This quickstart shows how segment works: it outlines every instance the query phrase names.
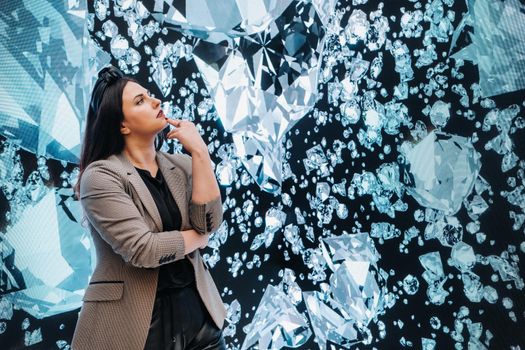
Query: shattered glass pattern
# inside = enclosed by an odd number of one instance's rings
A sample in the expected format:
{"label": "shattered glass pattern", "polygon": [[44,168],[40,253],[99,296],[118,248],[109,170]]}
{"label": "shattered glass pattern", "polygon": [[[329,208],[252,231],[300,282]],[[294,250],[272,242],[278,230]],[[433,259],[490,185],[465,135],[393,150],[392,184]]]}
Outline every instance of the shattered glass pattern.
{"label": "shattered glass pattern", "polygon": [[[201,251],[228,310],[223,334],[229,350],[273,348],[328,349],[523,349],[525,228],[524,6],[521,0],[444,0],[387,2],[374,0],[308,1],[183,1],[97,0],[90,2],[9,2],[0,8],[0,55],[3,63],[0,76],[0,279],[0,345],[8,350],[24,347],[69,349],[80,301],[96,257],[88,233],[78,221],[80,208],[70,191],[78,175],[78,150],[89,89],[98,70],[109,62],[143,83],[161,102],[167,116],[195,122],[208,147],[223,199],[224,221]],[[176,140],[165,143],[163,151],[184,152]]]}

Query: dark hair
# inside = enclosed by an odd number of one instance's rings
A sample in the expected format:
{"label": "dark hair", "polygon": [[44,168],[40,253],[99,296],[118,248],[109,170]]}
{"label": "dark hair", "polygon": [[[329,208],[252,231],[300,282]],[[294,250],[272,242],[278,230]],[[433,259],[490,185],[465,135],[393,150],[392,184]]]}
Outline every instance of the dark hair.
{"label": "dark hair", "polygon": [[[86,120],[79,164],[79,171],[78,180],[74,187],[76,198],[80,199],[80,183],[83,172],[88,165],[93,162],[98,160],[105,159],[111,155],[120,153],[123,149],[125,144],[123,136],[120,131],[120,125],[124,118],[122,107],[122,96],[125,85],[130,81],[138,83],[134,78],[125,76],[117,67],[109,66],[102,69],[98,74],[98,78],[93,88],[92,92]],[[159,150],[162,146],[166,137],[165,131],[169,131],[167,128],[157,134],[155,141],[155,149]]]}

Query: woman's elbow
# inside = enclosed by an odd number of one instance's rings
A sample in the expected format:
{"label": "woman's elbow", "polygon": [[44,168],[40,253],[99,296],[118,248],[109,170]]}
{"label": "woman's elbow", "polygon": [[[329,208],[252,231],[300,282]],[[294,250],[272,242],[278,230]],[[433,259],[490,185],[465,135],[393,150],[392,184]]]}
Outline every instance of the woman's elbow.
{"label": "woman's elbow", "polygon": [[135,267],[142,268],[154,268],[158,266],[155,262],[155,251],[154,244],[150,243],[135,243],[131,248],[125,249],[121,248],[119,254],[121,255],[125,262]]}

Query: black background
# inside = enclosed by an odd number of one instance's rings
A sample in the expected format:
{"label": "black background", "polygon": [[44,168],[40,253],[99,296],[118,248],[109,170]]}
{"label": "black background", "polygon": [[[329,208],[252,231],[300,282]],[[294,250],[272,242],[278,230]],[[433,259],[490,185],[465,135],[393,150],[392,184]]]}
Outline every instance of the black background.
{"label": "black background", "polygon": [[[421,337],[434,338],[437,343],[436,349],[454,349],[454,342],[449,333],[443,331],[443,326],[454,329],[455,314],[462,305],[469,308],[471,322],[481,322],[483,326],[483,339],[487,328],[493,334],[489,349],[506,349],[513,345],[525,346],[523,327],[525,306],[524,290],[515,290],[513,283],[491,282],[491,276],[495,273],[489,265],[476,264],[472,271],[480,276],[482,285],[490,285],[497,289],[499,297],[495,304],[490,304],[484,299],[479,303],[472,303],[465,297],[459,271],[445,262],[450,256],[450,248],[442,246],[437,239],[427,241],[420,247],[415,239],[408,244],[409,254],[399,253],[399,246],[402,236],[381,244],[375,240],[377,250],[382,255],[378,265],[386,271],[396,271],[388,280],[388,288],[399,296],[395,306],[377,318],[386,324],[386,337],[381,340],[374,320],[370,325],[373,338],[371,345],[356,344],[352,349],[400,349],[400,338],[411,341],[415,349],[421,348]],[[277,232],[269,249],[262,247],[254,252],[248,250],[253,238],[265,228],[254,226],[252,215],[250,239],[245,244],[241,240],[242,234],[233,220],[235,207],[241,207],[249,190],[259,199],[254,208],[263,218],[267,210],[280,202],[280,198],[262,191],[253,182],[229,193],[221,186],[223,201],[226,197],[235,198],[237,204],[224,212],[224,220],[235,230],[220,250],[221,260],[211,271],[220,292],[227,286],[233,294],[223,294],[223,301],[229,304],[236,299],[241,303],[241,318],[234,338],[226,337],[227,343],[240,347],[246,334],[241,329],[250,322],[267,285],[280,283],[279,270],[289,268],[300,274],[307,275],[309,271],[300,256],[294,255],[284,239],[282,229]],[[512,244],[517,248],[519,259],[518,264],[522,277],[524,253],[518,249],[524,237],[523,231],[512,231],[512,221],[509,217],[509,210],[520,211],[511,205],[499,192],[511,190],[506,181],[509,176],[516,176],[518,166],[503,174],[500,168],[502,156],[491,150],[487,151],[482,147],[499,132],[495,127],[485,133],[475,126],[475,121],[482,122],[488,110],[472,102],[471,84],[479,81],[477,66],[467,61],[460,70],[465,76],[461,81],[455,80],[448,69],[442,73],[449,78],[449,87],[441,100],[452,104],[450,120],[443,131],[467,137],[476,132],[480,140],[473,145],[481,155],[482,165],[480,175],[490,183],[493,195],[483,194],[485,201],[492,200],[489,209],[480,216],[480,231],[487,235],[486,242],[478,244],[474,235],[464,232],[463,241],[472,246],[476,253],[484,256],[499,255]],[[325,228],[337,236],[344,230],[351,232],[358,222],[363,232],[369,232],[372,222],[391,222],[402,231],[412,226],[424,231],[425,223],[415,222],[413,212],[421,206],[409,194],[403,197],[409,208],[407,212],[397,212],[393,219],[371,208],[371,196],[358,197],[353,200],[336,195],[339,201],[348,205],[349,217],[341,221],[334,213],[332,223],[317,228],[317,219],[306,198],[307,193],[315,194],[315,178],[326,182],[314,173],[307,174],[302,161],[306,156],[306,150],[326,139],[328,149],[336,138],[342,141],[356,140],[357,129],[363,127],[362,120],[352,127],[354,131],[347,140],[343,136],[341,123],[331,116],[328,123],[320,126],[311,111],[285,136],[293,145],[286,157],[298,181],[290,177],[282,183],[282,191],[291,195],[293,208],[285,206],[282,210],[288,215],[285,224],[295,223],[294,206],[310,214],[306,218],[306,224],[313,227],[317,239]],[[71,341],[78,310],[40,320],[35,319],[21,310],[16,310],[0,340],[1,349],[23,349],[24,332],[20,327],[22,320],[27,317],[31,320],[29,331],[41,327],[44,340],[30,349],[53,349],[57,340]],[[383,133],[383,145],[391,145],[393,151],[380,160],[381,147],[372,151],[358,145],[360,158],[352,159],[348,150],[342,150],[344,163],[336,166],[331,175],[335,184],[346,178],[348,187],[353,174],[364,170],[374,172],[381,164],[396,161],[396,145],[409,136],[409,130],[403,126],[399,135],[393,136]],[[181,34],[170,29],[166,35],[160,33],[145,41],[138,49],[143,56],[139,73],[134,77],[161,99],[170,99],[182,108],[184,100],[178,98],[178,90],[197,69],[193,61],[180,60],[174,71],[177,81],[168,97],[164,98],[154,83],[146,81],[150,75],[146,62],[148,56],[142,53],[143,45],[155,46],[159,38],[172,43],[181,38]],[[418,259],[420,255],[434,251],[440,251],[445,271],[449,278],[444,287],[451,292],[443,305],[428,304],[426,294],[427,284],[421,276],[424,270]],[[271,257],[259,268],[246,269],[235,279],[228,271],[226,257],[246,251],[249,262],[256,253],[263,259],[266,253]],[[399,83],[399,76],[394,70],[394,58],[383,46],[379,51],[383,52],[384,67],[378,79],[390,94],[385,98],[378,94],[376,98],[381,104],[391,100],[394,86]],[[421,111],[428,104],[432,105],[438,98],[433,94],[427,103],[417,95],[409,95],[408,99],[401,101],[408,109],[413,122],[419,119],[425,122],[430,130],[433,126]],[[392,33],[399,33],[400,7],[413,11],[414,4],[408,1],[388,1],[383,8],[383,16],[396,16],[396,22],[389,21],[390,31],[386,36],[393,41]],[[459,103],[459,96],[451,91],[450,86],[461,82],[469,93],[471,108],[476,114],[475,120],[470,121],[455,114],[456,110],[466,111]],[[448,51],[450,43],[439,43],[434,40],[439,58],[431,66],[416,68],[413,55],[414,80],[409,82],[410,87],[429,82],[425,76],[428,68],[449,60],[441,56],[441,52]],[[219,120],[201,120],[196,113],[196,119],[204,128],[206,137],[214,127],[220,131],[213,139],[204,138],[207,143],[217,140],[221,143],[232,143],[232,137],[225,133]],[[523,103],[523,91],[492,97],[497,107],[503,109],[510,105]],[[399,284],[408,273],[416,276],[421,284],[416,295],[405,295]],[[512,137],[515,152],[521,160],[525,159],[525,130],[518,130]],[[320,91],[325,94],[315,107],[332,115],[339,112],[337,107],[328,105],[326,84],[320,84]],[[53,176],[48,186],[60,187],[59,175],[63,168],[58,161],[50,159],[47,163]],[[36,168],[36,157],[31,153],[20,151],[26,175]],[[518,321],[513,323],[501,302],[504,296],[511,298]],[[452,26],[456,27],[467,9],[463,1],[456,1],[452,8],[457,13]],[[369,52],[361,42],[352,48],[362,53],[364,59],[370,61],[377,56],[378,51]],[[411,51],[423,48],[422,38],[402,38]],[[303,291],[319,290],[319,286],[306,279],[296,278]],[[119,33],[126,36],[127,25],[124,19],[109,15],[119,28]],[[371,1],[358,7],[366,13],[377,9],[379,1]],[[471,221],[464,206],[456,215],[464,226]],[[344,64],[338,63],[332,74],[342,80],[345,73]],[[442,327],[437,330],[431,328],[429,320],[433,315],[439,317]],[[0,207],[3,214],[9,209],[9,205],[0,191]],[[109,53],[109,40],[103,41],[91,33],[93,38]],[[304,237],[304,227],[300,225],[306,248],[315,248],[318,242],[312,243]],[[317,349],[313,334],[303,349]],[[469,43],[468,35],[461,35],[458,46],[463,47]],[[466,350],[469,335],[465,325],[462,345]],[[306,188],[298,187],[303,175],[310,182]],[[95,32],[101,29],[102,23],[95,17]],[[349,1],[336,6],[341,9],[351,5]],[[291,259],[287,261],[282,253],[287,249]],[[401,329],[393,323],[399,320],[405,324]],[[351,10],[343,16],[343,27],[350,14]],[[422,22],[424,32],[429,28],[429,22]],[[212,158],[217,164],[220,160],[212,151]],[[358,87],[364,90],[367,86],[363,80]],[[305,312],[304,303],[300,303],[298,310]],[[72,170],[76,164],[68,164],[66,169]],[[454,66],[454,59],[449,59],[450,68]],[[200,88],[204,87],[202,80],[197,79]],[[200,102],[200,96],[195,95],[195,103]],[[259,274],[265,276],[261,282],[258,278]],[[88,11],[93,14],[92,2]],[[5,229],[5,222],[1,220],[1,227]],[[295,195],[290,191],[293,186],[296,191]],[[209,247],[201,253],[212,251]],[[112,14],[113,2],[109,2]]]}

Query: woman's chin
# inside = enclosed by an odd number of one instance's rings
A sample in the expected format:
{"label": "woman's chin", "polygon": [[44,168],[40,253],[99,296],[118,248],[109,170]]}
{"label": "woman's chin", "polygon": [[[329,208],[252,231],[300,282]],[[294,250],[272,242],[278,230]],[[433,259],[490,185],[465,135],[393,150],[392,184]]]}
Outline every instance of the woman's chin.
{"label": "woman's chin", "polygon": [[163,122],[165,123],[160,123],[158,124],[162,124],[162,125],[158,127],[157,132],[157,133],[165,131],[167,128],[169,132],[169,123],[166,121]]}

